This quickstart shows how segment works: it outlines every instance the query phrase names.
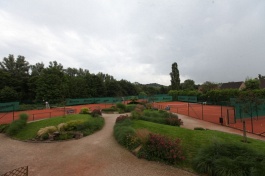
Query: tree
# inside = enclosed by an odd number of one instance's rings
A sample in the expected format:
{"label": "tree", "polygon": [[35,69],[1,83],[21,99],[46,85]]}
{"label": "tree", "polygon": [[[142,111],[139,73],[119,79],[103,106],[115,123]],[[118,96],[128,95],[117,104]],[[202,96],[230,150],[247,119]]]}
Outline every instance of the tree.
{"label": "tree", "polygon": [[172,65],[172,72],[170,73],[171,79],[171,86],[172,90],[179,90],[180,88],[180,80],[178,66],[176,62],[175,61]]}
{"label": "tree", "polygon": [[262,74],[258,74],[258,79],[265,79],[265,76],[261,75]]}
{"label": "tree", "polygon": [[258,79],[254,79],[248,78],[245,80],[245,87],[246,85],[245,89],[247,90],[251,90],[260,89],[260,81]]}
{"label": "tree", "polygon": [[200,91],[202,91],[202,93],[206,93],[211,90],[214,90],[218,88],[218,84],[217,83],[209,82],[211,81],[207,81],[203,83],[200,87]]}
{"label": "tree", "polygon": [[195,90],[195,82],[193,80],[189,79],[188,79],[183,82],[185,83],[182,83],[182,89],[185,90]]}
{"label": "tree", "polygon": [[1,90],[0,91],[0,102],[7,102],[18,101],[18,94],[13,88],[9,87],[5,86],[7,87],[5,87]]}
{"label": "tree", "polygon": [[1,76],[3,76],[3,78],[1,78],[1,82],[3,79],[5,84],[4,86],[7,86],[13,89],[17,92],[19,93],[19,97],[23,99],[24,98],[26,98],[29,90],[28,91],[28,87],[27,83],[29,78],[29,69],[30,67],[28,62],[26,61],[24,56],[20,56],[20,55],[15,59],[16,58],[12,55],[7,56],[9,57],[4,57],[3,61],[1,62],[0,63]]}

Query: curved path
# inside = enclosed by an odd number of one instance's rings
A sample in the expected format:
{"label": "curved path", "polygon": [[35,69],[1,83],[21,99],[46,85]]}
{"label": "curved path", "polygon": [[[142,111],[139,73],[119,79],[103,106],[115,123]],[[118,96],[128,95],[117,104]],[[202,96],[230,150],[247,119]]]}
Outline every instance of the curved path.
{"label": "curved path", "polygon": [[109,114],[104,114],[105,121],[105,125],[102,130],[91,135],[78,140],[74,140],[62,142],[50,143],[30,143],[13,140],[0,133],[0,175],[1,175],[9,171],[22,166],[29,166],[29,175],[40,176],[59,176],[63,175],[76,176],[87,176],[91,175],[96,176],[134,176],[138,175],[153,176],[159,176],[163,175],[172,176],[174,175],[189,176],[194,174],[166,165],[155,162],[152,162],[137,158],[117,143],[113,136],[113,128],[117,115]]}

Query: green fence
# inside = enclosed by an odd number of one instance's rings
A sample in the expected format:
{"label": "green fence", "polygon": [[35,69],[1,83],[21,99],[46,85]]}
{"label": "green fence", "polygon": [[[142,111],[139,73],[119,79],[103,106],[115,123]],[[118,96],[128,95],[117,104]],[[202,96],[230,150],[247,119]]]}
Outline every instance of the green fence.
{"label": "green fence", "polygon": [[[125,101],[136,100],[141,99],[144,97],[139,98],[138,96],[128,96],[124,97],[100,97],[94,98],[76,99],[67,99],[66,101],[66,105],[69,106],[75,105],[90,104],[114,104],[119,103]],[[160,94],[156,95],[147,97],[147,96],[143,98],[146,99],[150,102],[161,102],[172,101],[172,96],[170,96],[166,94]]]}
{"label": "green fence", "polygon": [[232,98],[230,99],[231,105],[235,107],[235,115],[236,119],[248,118],[253,117],[265,116],[265,100],[259,100],[255,103],[256,102],[247,102],[241,103],[237,102],[236,98]]}
{"label": "green fence", "polygon": [[8,112],[15,111],[19,109],[19,102],[10,102],[8,103],[0,103],[0,112]]}
{"label": "green fence", "polygon": [[196,103],[197,101],[197,96],[178,96],[178,101],[189,102],[191,102]]}

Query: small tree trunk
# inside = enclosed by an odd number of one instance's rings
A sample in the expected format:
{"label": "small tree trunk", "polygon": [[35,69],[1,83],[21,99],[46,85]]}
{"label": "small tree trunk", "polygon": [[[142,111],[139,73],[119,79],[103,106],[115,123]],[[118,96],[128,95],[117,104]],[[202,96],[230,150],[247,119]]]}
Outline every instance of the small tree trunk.
{"label": "small tree trunk", "polygon": [[245,142],[247,142],[246,129],[245,121],[243,121],[243,142],[247,143]]}

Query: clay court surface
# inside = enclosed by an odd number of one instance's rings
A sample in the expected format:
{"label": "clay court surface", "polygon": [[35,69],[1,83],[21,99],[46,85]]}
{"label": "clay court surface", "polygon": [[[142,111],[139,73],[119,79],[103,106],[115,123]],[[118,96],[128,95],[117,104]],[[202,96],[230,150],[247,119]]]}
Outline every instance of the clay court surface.
{"label": "clay court surface", "polygon": [[[178,113],[184,115],[192,117],[198,119],[210,122],[221,125],[220,121],[220,117],[222,117],[223,121],[223,125],[232,128],[243,130],[243,119],[246,123],[246,131],[251,133],[252,131],[251,119],[249,118],[239,119],[235,120],[235,114],[234,107],[221,106],[213,105],[206,105],[194,103],[178,102],[163,102],[161,103],[154,103],[154,106],[158,108],[159,109],[164,109],[167,107],[165,106],[170,106],[170,112]],[[260,135],[265,136],[265,117],[253,117],[253,133]]]}

